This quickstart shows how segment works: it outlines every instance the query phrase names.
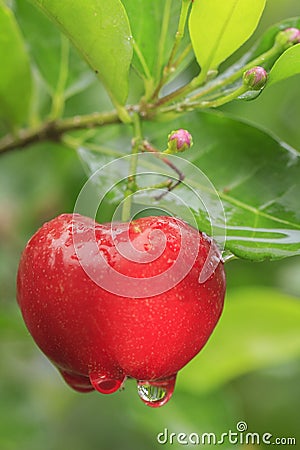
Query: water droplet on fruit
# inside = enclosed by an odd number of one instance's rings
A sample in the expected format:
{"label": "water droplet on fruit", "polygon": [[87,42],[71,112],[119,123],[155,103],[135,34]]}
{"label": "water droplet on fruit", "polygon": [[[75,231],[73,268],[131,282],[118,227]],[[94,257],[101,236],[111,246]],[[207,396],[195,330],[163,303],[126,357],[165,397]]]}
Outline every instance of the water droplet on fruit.
{"label": "water droplet on fruit", "polygon": [[114,379],[107,376],[96,373],[92,373],[89,375],[90,381],[91,383],[94,388],[94,389],[103,394],[110,394],[115,392],[119,389],[120,389],[122,385],[125,380],[125,377],[121,379]]}
{"label": "water droplet on fruit", "polygon": [[160,407],[166,404],[170,399],[173,393],[175,385],[176,379],[176,375],[172,377],[165,380],[157,381],[138,381],[137,388],[139,396],[144,403],[148,406],[153,407]]}
{"label": "water droplet on fruit", "polygon": [[222,261],[225,262],[223,263],[228,262],[234,259],[237,259],[237,257],[228,250],[225,250],[222,254]]}

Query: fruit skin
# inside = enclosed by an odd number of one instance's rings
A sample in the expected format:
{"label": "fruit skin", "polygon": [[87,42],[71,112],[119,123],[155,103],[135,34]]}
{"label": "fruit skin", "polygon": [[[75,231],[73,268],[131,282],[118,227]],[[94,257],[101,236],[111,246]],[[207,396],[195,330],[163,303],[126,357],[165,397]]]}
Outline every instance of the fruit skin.
{"label": "fruit skin", "polygon": [[[211,239],[182,221],[171,217],[148,217],[135,220],[129,224],[129,236],[127,232],[128,223],[97,224],[92,219],[75,214],[63,214],[42,226],[29,241],[21,257],[17,280],[17,298],[25,322],[36,343],[60,371],[68,384],[78,391],[85,392],[93,389],[89,379],[91,374],[122,381],[126,376],[142,380],[161,380],[173,376],[200,351],[211,334],[222,312],[225,290],[225,275],[221,260],[206,282],[199,284],[199,275],[211,245],[215,255],[219,255],[216,245]],[[102,255],[117,270],[128,277],[121,281],[126,293],[126,283],[131,283],[132,277],[140,278],[151,277],[163,273],[173,265],[181,250],[184,260],[192,268],[182,281],[161,294],[139,298],[130,298],[106,291],[89,277],[83,269],[75,251],[73,237],[77,231],[80,238],[81,246],[89,264],[97,274],[107,273],[107,268],[94,259],[90,252],[90,245],[95,239]],[[140,251],[139,262],[129,261],[117,251],[111,235],[114,235],[127,251],[130,244]],[[166,240],[165,247],[161,255],[151,262],[143,262],[156,247],[161,247],[161,241],[155,241],[155,230],[163,231]],[[192,250],[199,240],[200,245],[195,254],[195,262],[191,258]]]}

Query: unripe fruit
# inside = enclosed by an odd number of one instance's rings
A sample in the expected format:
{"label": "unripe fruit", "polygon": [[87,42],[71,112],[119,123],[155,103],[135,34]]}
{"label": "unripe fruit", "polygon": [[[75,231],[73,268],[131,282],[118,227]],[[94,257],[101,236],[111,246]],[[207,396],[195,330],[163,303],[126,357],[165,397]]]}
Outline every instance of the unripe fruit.
{"label": "unripe fruit", "polygon": [[[75,214],[64,214],[43,225],[29,241],[21,258],[17,279],[18,300],[26,325],[37,344],[59,370],[67,383],[77,391],[86,392],[95,389],[103,393],[111,393],[117,390],[128,376],[138,380],[138,391],[142,401],[151,406],[162,406],[172,395],[177,372],[199,352],[211,334],[221,314],[225,291],[225,279],[224,270],[216,244],[209,238],[181,220],[169,217],[148,217],[135,220],[130,223],[97,224],[91,219]],[[199,275],[208,269],[206,282],[199,282]]]}

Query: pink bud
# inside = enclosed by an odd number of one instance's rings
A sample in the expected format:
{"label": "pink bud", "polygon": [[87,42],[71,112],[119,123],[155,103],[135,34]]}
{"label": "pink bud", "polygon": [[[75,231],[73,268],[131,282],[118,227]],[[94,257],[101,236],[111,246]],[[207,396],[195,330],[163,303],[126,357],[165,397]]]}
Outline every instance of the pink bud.
{"label": "pink bud", "polygon": [[244,84],[251,90],[261,90],[265,85],[267,81],[268,74],[264,68],[259,66],[255,66],[244,73],[243,78]]}
{"label": "pink bud", "polygon": [[278,33],[276,37],[276,43],[281,44],[284,48],[288,48],[293,45],[300,43],[300,31],[298,28],[290,27]]}
{"label": "pink bud", "polygon": [[173,131],[169,134],[168,139],[168,151],[173,153],[174,152],[180,152],[184,151],[192,146],[192,137],[191,135],[188,131],[183,129],[178,129],[180,130]]}

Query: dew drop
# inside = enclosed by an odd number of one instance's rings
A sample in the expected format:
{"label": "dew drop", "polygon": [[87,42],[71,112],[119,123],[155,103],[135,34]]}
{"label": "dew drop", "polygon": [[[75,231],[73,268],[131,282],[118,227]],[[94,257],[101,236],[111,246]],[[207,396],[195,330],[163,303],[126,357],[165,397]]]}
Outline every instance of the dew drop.
{"label": "dew drop", "polygon": [[125,376],[121,379],[114,379],[109,377],[105,375],[102,375],[98,373],[90,373],[89,377],[91,383],[94,388],[94,389],[103,394],[110,394],[115,392],[119,389],[120,389],[125,380]]}
{"label": "dew drop", "polygon": [[146,405],[154,408],[163,406],[169,401],[172,396],[174,390],[176,379],[176,374],[172,377],[164,380],[156,381],[138,381],[137,386],[138,393],[140,398]]}
{"label": "dew drop", "polygon": [[226,251],[223,251],[222,256],[222,260],[225,264],[226,261],[226,263],[234,259],[237,259],[237,257],[228,250],[224,250]]}
{"label": "dew drop", "polygon": [[262,88],[261,90],[257,90],[247,91],[247,92],[243,94],[238,97],[239,99],[248,100],[253,100],[257,98],[261,93],[262,92]]}

